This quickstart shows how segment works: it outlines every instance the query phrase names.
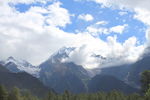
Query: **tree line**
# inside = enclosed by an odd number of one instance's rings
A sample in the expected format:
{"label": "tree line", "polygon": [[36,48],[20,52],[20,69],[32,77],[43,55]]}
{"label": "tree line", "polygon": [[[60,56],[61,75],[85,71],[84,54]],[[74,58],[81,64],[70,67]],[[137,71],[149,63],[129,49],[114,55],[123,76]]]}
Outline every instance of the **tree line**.
{"label": "tree line", "polygon": [[58,94],[54,92],[50,92],[44,97],[37,97],[32,94],[28,91],[24,91],[22,92],[19,88],[15,87],[11,90],[7,90],[4,86],[0,85],[0,100],[150,100],[150,71],[144,71],[141,76],[141,84],[142,82],[141,91],[143,92],[139,93],[135,93],[127,95],[122,93],[122,92],[114,90],[110,92],[106,93],[105,92],[89,93],[73,94],[66,90],[64,93],[60,94]]}

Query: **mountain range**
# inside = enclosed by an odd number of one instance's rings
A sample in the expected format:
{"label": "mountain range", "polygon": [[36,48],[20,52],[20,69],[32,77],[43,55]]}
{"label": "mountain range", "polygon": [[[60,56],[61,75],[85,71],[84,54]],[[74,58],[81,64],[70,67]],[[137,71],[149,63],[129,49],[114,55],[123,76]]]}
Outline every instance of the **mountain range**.
{"label": "mountain range", "polygon": [[34,66],[28,62],[24,60],[16,60],[16,59],[12,57],[9,57],[5,60],[0,62],[0,64],[2,64],[4,66],[10,71],[14,73],[22,72],[26,72],[36,77],[39,77],[39,73],[40,69],[38,66]]}
{"label": "mountain range", "polygon": [[[27,80],[29,82],[27,77],[31,76],[39,82],[39,81],[43,83],[44,87],[48,87],[49,89],[53,89],[55,92],[60,93],[65,92],[63,91],[68,90],[74,93],[78,93],[93,92],[101,91],[108,92],[112,90],[118,90],[127,93],[139,92],[140,82],[140,75],[144,70],[148,70],[150,69],[149,64],[150,66],[150,58],[149,54],[143,54],[140,59],[136,62],[132,64],[125,64],[117,66],[111,66],[106,68],[102,68],[102,69],[97,68],[90,70],[90,71],[84,68],[83,66],[75,64],[74,62],[65,62],[64,59],[68,58],[70,53],[76,49],[76,48],[72,47],[74,48],[63,48],[59,50],[59,51],[55,53],[48,59],[44,62],[38,66],[34,66],[28,62],[24,60],[16,60],[15,58],[11,57],[3,61],[0,61],[0,64],[4,66],[7,70],[8,71],[4,71],[1,75],[9,72],[14,77],[19,77],[24,76],[22,77],[26,79],[25,84]],[[99,57],[103,60],[107,60],[107,58],[105,58],[99,55],[91,55],[94,56]],[[91,74],[91,72],[96,73],[95,75]],[[1,81],[1,77],[0,80],[2,83],[4,80]],[[35,84],[34,81],[33,84]]]}
{"label": "mountain range", "polygon": [[[62,48],[62,49],[50,57],[49,59],[42,63],[39,67],[41,68],[40,75],[40,79],[45,85],[54,89],[55,91],[60,93],[64,91],[64,90],[68,90],[74,93],[86,92],[86,88],[84,83],[86,83],[86,82],[90,77],[87,71],[81,66],[75,64],[71,62],[69,62],[63,63],[62,60],[63,59],[67,57],[68,57],[68,53],[75,49],[73,48]],[[61,82],[61,86],[60,84]]]}
{"label": "mountain range", "polygon": [[104,92],[109,92],[113,90],[121,91],[122,92],[128,94],[136,92],[139,92],[139,90],[131,86],[130,86],[122,81],[118,79],[115,77],[108,75],[98,75],[94,76],[91,80],[90,82],[89,80],[88,86],[89,92],[92,93],[101,92],[99,91]]}
{"label": "mountain range", "polygon": [[12,89],[13,87],[17,87],[21,89],[22,93],[24,91],[29,91],[33,94],[37,96],[45,96],[45,94],[46,94],[50,91],[52,91],[52,89],[49,89],[45,86],[44,86],[42,82],[41,82],[36,78],[29,74],[25,72],[23,72],[13,73],[4,67],[5,66],[0,65],[0,84],[5,86],[9,89]]}

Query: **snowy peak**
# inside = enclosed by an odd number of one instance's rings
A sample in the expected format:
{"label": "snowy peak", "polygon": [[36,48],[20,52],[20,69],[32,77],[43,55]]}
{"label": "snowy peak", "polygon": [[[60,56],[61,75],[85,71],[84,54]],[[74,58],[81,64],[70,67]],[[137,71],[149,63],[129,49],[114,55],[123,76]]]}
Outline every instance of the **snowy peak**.
{"label": "snowy peak", "polygon": [[4,65],[4,62],[2,61],[0,61],[0,64],[3,65]]}
{"label": "snowy peak", "polygon": [[4,62],[6,63],[4,64],[13,63],[15,64],[17,61],[12,57],[8,57]]}
{"label": "snowy peak", "polygon": [[100,55],[94,54],[92,54],[91,57],[93,57],[101,59],[106,60],[107,58]]}
{"label": "snowy peak", "polygon": [[70,53],[75,50],[75,47],[64,47],[60,49],[59,48],[58,52],[55,53],[51,56],[49,60],[53,62],[53,63],[56,62],[61,62],[63,59],[68,58]]}
{"label": "snowy peak", "polygon": [[19,66],[26,67],[36,67],[32,65],[31,64],[24,60],[16,60],[15,58],[11,57],[9,57],[5,62],[5,64],[12,63],[16,64],[19,68]]}
{"label": "snowy peak", "polygon": [[7,60],[11,60],[14,61],[15,59],[11,56],[7,58]]}
{"label": "snowy peak", "polygon": [[12,72],[16,73],[19,72],[26,72],[36,77],[39,77],[39,73],[40,69],[39,67],[34,66],[28,62],[24,60],[17,60],[13,57],[8,57],[4,62],[4,64],[2,65],[6,66],[6,68]]}

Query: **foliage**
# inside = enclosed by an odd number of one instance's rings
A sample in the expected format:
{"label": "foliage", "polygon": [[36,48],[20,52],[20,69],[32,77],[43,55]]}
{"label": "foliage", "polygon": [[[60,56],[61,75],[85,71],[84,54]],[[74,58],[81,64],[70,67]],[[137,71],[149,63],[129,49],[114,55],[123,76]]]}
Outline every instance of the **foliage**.
{"label": "foliage", "polygon": [[147,92],[145,94],[145,100],[150,100],[150,87]]}
{"label": "foliage", "polygon": [[53,92],[49,92],[45,98],[41,98],[39,99],[38,97],[34,96],[29,92],[26,91],[25,93],[19,92],[21,91],[17,88],[16,87],[11,90],[12,91],[7,91],[4,86],[0,86],[0,98],[1,96],[0,100],[150,100],[150,89],[148,90],[144,96],[140,96],[140,95],[135,93],[135,94],[126,95],[118,91],[115,91],[115,90],[108,93],[101,92],[95,93],[89,93],[77,94],[73,94],[68,91],[66,91],[62,94],[57,94]]}
{"label": "foliage", "polygon": [[150,70],[147,70],[143,72],[141,76],[141,80],[142,86],[141,85],[142,90],[144,93],[147,92],[148,88],[149,90],[150,78]]}
{"label": "foliage", "polygon": [[6,90],[4,86],[1,85],[0,88],[0,100],[7,100],[8,96],[7,90]]}
{"label": "foliage", "polygon": [[21,95],[20,92],[19,88],[14,87],[10,93],[9,92],[8,100],[23,100]]}
{"label": "foliage", "polygon": [[39,98],[35,96],[28,91],[20,92],[20,89],[16,87],[15,87],[10,91],[6,90],[6,88],[4,86],[0,85],[0,100],[150,100],[150,90],[149,86],[150,82],[150,71],[146,71],[142,73],[142,81],[141,79],[142,85],[142,90],[144,90],[145,94],[143,95],[136,93],[128,95],[126,95],[118,91],[114,90],[110,92],[107,93],[103,92],[91,93],[87,93],[73,94],[66,90],[63,94],[58,94],[53,92],[49,92],[45,98]]}

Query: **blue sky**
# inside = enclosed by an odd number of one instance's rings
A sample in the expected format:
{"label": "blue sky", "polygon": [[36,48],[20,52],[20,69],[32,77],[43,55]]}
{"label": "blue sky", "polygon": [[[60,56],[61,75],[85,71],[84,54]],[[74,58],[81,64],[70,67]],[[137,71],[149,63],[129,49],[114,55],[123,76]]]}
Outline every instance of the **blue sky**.
{"label": "blue sky", "polygon": [[[67,32],[76,33],[76,30],[81,31],[85,31],[87,27],[99,21],[106,21],[109,23],[104,27],[108,28],[119,25],[128,24],[128,26],[125,30],[123,34],[117,34],[112,32],[109,36],[112,36],[117,35],[118,39],[118,41],[122,43],[130,37],[134,36],[138,39],[140,44],[145,42],[146,40],[143,34],[145,34],[146,28],[147,27],[145,24],[138,20],[133,18],[133,16],[135,13],[131,11],[114,9],[109,8],[105,7],[101,7],[101,5],[94,2],[77,1],[73,0],[61,0],[62,6],[62,7],[67,9],[69,12],[70,13],[74,15],[71,18],[71,24],[69,24],[64,28],[62,28],[63,30]],[[19,4],[15,5],[16,9],[21,12],[26,12],[29,8],[34,6],[45,7],[46,7],[53,2],[49,2],[46,4],[37,3],[31,4]],[[94,20],[87,22],[78,18],[78,14],[79,16],[81,14],[89,14],[93,16],[94,18]],[[98,37],[100,38],[105,41],[108,35],[105,34],[102,34]],[[119,12],[126,12],[128,13],[124,15],[120,15]]]}
{"label": "blue sky", "polygon": [[[0,50],[1,48],[0,56],[0,60],[5,59],[10,56],[20,59],[24,59],[30,62],[35,65],[38,65],[42,62],[49,58],[53,53],[57,52],[60,48],[65,47],[76,47],[76,50],[68,57],[70,58],[66,61],[70,61],[83,66],[87,68],[93,68],[99,66],[107,66],[104,64],[110,65],[124,63],[132,63],[138,60],[138,59],[143,52],[146,47],[150,45],[150,9],[149,5],[150,1],[146,0],[142,1],[138,0],[123,0],[83,0],[13,0],[9,1],[0,1]],[[108,61],[101,61],[100,59],[91,57],[94,54],[100,55],[108,59]]]}

